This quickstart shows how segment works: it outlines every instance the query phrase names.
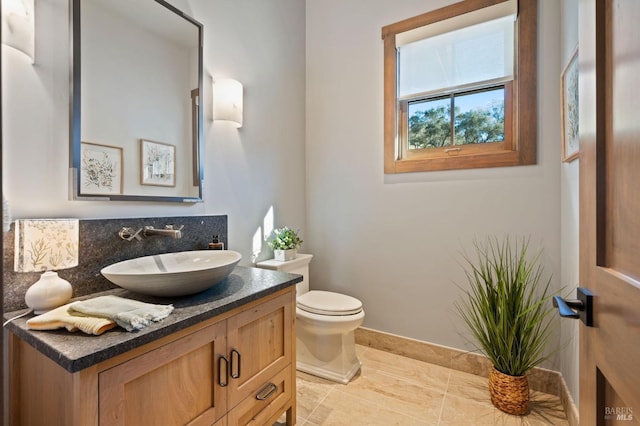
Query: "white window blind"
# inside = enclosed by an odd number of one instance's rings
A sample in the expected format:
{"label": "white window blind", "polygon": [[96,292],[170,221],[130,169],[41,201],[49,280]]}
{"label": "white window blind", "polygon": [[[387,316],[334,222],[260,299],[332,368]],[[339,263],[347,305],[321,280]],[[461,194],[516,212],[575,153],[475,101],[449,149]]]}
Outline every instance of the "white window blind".
{"label": "white window blind", "polygon": [[482,14],[467,14],[396,35],[396,42],[398,53],[398,97],[406,99],[424,94],[435,93],[480,82],[512,79],[514,64],[514,26],[515,16],[512,5],[517,2],[506,2],[499,8],[494,8],[489,15],[492,19],[488,21],[477,23],[478,19],[485,19],[489,8],[481,9]]}

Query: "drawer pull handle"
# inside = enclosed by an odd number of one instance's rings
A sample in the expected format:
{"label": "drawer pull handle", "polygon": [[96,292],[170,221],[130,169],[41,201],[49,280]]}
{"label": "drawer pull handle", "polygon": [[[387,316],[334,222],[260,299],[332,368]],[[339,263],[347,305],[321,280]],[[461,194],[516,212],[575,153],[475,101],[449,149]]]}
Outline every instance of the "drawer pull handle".
{"label": "drawer pull handle", "polygon": [[241,369],[241,355],[236,349],[232,349],[230,354],[231,362],[231,376],[233,379],[237,379],[240,377]]}
{"label": "drawer pull handle", "polygon": [[229,361],[224,355],[220,355],[218,359],[218,373],[219,385],[222,387],[226,387],[228,384],[228,367]]}
{"label": "drawer pull handle", "polygon": [[271,396],[278,390],[278,386],[270,382],[267,386],[257,393],[259,394],[256,395],[256,399],[262,401],[267,399]]}

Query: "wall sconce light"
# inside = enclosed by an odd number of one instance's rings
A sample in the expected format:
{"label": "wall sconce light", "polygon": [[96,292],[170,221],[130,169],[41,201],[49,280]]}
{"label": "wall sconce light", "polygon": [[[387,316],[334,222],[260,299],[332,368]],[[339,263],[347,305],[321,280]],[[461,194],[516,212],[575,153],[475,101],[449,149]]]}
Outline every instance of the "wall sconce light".
{"label": "wall sconce light", "polygon": [[32,64],[34,63],[35,55],[35,30],[34,7],[34,0],[2,0],[2,44],[12,47],[23,53],[29,57]]}
{"label": "wall sconce light", "polygon": [[241,83],[232,79],[215,79],[213,87],[213,121],[229,121],[237,128],[242,127],[243,121],[243,87]]}
{"label": "wall sconce light", "polygon": [[43,272],[39,280],[26,290],[25,303],[37,314],[43,313],[67,303],[72,295],[72,288],[69,282],[59,277],[55,270],[65,269],[77,266],[79,262],[79,221],[75,219],[36,219],[32,220],[15,220],[15,249],[14,268],[15,272]]}

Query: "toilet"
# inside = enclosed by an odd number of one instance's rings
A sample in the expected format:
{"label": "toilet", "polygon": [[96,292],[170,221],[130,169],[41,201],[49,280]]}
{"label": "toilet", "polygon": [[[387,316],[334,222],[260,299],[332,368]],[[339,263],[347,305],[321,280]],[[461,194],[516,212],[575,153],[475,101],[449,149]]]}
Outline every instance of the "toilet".
{"label": "toilet", "polygon": [[295,259],[283,262],[272,259],[256,263],[257,267],[303,275],[303,281],[297,284],[296,331],[296,366],[297,370],[330,380],[345,384],[349,382],[360,369],[361,364],[356,355],[354,330],[361,325],[364,319],[364,311],[361,303],[357,298],[334,292],[309,290],[309,264],[313,255],[298,253]]}

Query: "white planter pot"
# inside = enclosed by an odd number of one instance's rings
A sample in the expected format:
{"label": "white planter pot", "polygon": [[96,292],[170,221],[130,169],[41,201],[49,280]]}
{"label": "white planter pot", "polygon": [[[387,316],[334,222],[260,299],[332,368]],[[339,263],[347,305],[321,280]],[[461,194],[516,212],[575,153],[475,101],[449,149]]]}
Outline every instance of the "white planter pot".
{"label": "white planter pot", "polygon": [[279,250],[275,249],[277,250],[274,250],[274,259],[277,261],[288,261],[296,258],[297,253],[297,249]]}

